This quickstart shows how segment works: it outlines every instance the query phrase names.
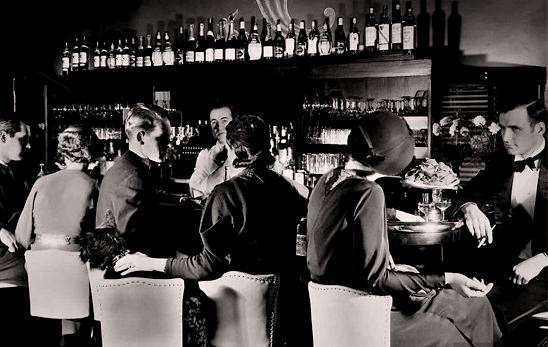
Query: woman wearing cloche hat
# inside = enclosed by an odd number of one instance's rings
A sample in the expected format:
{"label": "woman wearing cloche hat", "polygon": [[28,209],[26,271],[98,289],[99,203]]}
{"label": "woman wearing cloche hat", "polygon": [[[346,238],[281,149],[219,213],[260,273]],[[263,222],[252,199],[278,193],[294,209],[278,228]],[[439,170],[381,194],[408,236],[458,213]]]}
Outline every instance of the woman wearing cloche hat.
{"label": "woman wearing cloche hat", "polygon": [[341,285],[365,291],[377,295],[392,295],[395,308],[391,312],[391,346],[403,346],[493,344],[500,339],[501,333],[489,302],[485,296],[491,286],[457,273],[433,273],[423,274],[393,265],[389,251],[384,191],[374,180],[385,175],[396,175],[409,165],[413,157],[414,141],[412,133],[404,119],[392,113],[381,111],[361,118],[353,128],[348,138],[349,158],[344,167],[336,168],[321,177],[311,194],[308,206],[307,221],[307,236],[308,240],[307,259],[312,281],[323,284]]}

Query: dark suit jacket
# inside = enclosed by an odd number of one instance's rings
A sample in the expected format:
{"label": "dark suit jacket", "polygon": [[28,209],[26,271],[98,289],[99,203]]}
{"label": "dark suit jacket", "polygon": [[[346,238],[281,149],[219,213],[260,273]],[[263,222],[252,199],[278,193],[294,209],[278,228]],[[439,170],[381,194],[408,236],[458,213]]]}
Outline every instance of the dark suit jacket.
{"label": "dark suit jacket", "polygon": [[155,226],[158,216],[154,183],[149,164],[133,152],[127,150],[105,174],[100,187],[96,213],[96,227],[100,226],[104,220],[106,210],[110,209],[113,213],[116,223],[116,227],[127,242],[130,250],[142,252],[150,256],[163,257],[173,256],[172,249],[173,245],[165,235],[165,231]]}
{"label": "dark suit jacket", "polygon": [[537,185],[537,191],[534,217],[532,221],[524,211],[512,210],[511,205],[511,195],[514,172],[513,168],[514,156],[510,155],[505,151],[495,153],[486,166],[485,170],[480,171],[465,187],[460,195],[460,202],[472,201],[477,203],[482,209],[489,205],[492,213],[492,218],[498,225],[494,232],[494,244],[500,246],[500,250],[508,258],[512,257],[516,258],[528,241],[532,239],[532,255],[548,251],[548,245],[547,237],[548,231],[548,213],[547,209],[548,191],[548,153],[545,147],[541,160],[539,177],[538,182],[530,182]]}

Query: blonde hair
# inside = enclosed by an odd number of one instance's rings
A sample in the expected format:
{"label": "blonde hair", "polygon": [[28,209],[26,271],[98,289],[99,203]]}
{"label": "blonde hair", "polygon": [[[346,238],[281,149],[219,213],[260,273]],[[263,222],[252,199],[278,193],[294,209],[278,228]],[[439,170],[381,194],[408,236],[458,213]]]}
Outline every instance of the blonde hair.
{"label": "blonde hair", "polygon": [[138,131],[143,130],[148,133],[153,131],[157,127],[167,125],[168,119],[166,110],[158,106],[152,105],[147,105],[143,103],[136,103],[130,110],[124,118],[124,128],[128,139],[132,139]]}
{"label": "blonde hair", "polygon": [[61,164],[65,164],[65,158],[73,162],[86,164],[96,160],[99,154],[100,148],[99,139],[93,130],[89,126],[79,125],[71,125],[58,135],[58,144],[57,148],[58,160]]}

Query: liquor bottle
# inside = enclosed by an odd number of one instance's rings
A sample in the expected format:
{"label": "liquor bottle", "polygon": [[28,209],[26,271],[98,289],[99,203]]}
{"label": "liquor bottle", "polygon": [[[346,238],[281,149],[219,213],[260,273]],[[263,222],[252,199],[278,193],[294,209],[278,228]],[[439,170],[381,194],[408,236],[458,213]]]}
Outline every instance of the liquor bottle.
{"label": "liquor bottle", "polygon": [[301,19],[299,27],[299,33],[297,37],[297,41],[296,54],[297,56],[302,57],[306,55],[307,51],[308,39],[305,27],[305,21]]}
{"label": "liquor bottle", "polygon": [[206,34],[205,43],[205,61],[208,62],[213,62],[215,58],[214,54],[215,44],[215,39],[213,29],[213,18],[209,17],[211,18],[208,18],[208,26]]}
{"label": "liquor bottle", "polygon": [[113,40],[110,44],[109,53],[107,59],[107,65],[108,69],[115,69],[116,67],[116,52],[114,43]]}
{"label": "liquor bottle", "polygon": [[129,68],[130,64],[130,50],[127,36],[124,40],[124,42],[122,48],[122,67],[125,68]]}
{"label": "liquor bottle", "polygon": [[175,53],[172,46],[169,35],[168,31],[164,31],[164,48],[162,52],[162,58],[163,64],[167,66],[171,66],[175,64]]}
{"label": "liquor bottle", "polygon": [[195,57],[195,62],[200,63],[206,62],[205,61],[205,27],[203,22],[199,22],[199,33],[198,38],[196,42]]}
{"label": "liquor bottle", "polygon": [[265,24],[265,28],[266,32],[262,41],[263,59],[271,59],[274,57],[273,44],[271,23],[267,23],[265,18],[263,18],[263,24]]}
{"label": "liquor bottle", "polygon": [[338,17],[337,22],[337,28],[335,29],[334,48],[336,54],[344,54],[346,51],[346,36],[344,30],[344,22],[343,17]]}
{"label": "liquor bottle", "polygon": [[123,65],[123,48],[122,39],[120,38],[119,37],[115,52],[115,66],[117,69],[121,69]]}
{"label": "liquor bottle", "polygon": [[223,20],[219,20],[218,27],[218,32],[217,37],[215,42],[214,55],[214,60],[217,62],[222,62],[224,59],[224,53],[226,44],[225,33],[225,21]]}
{"label": "liquor bottle", "polygon": [[415,48],[416,36],[416,25],[415,18],[413,14],[413,10],[411,5],[411,1],[406,1],[406,15],[403,20],[402,33],[403,31],[403,46],[404,54],[408,55],[412,54]]}
{"label": "liquor bottle", "polygon": [[162,52],[163,51],[162,40],[161,32],[158,30],[156,35],[154,49],[151,58],[153,67],[154,66],[161,66],[163,65]]}
{"label": "liquor bottle", "polygon": [[291,19],[289,26],[288,32],[285,39],[285,53],[284,55],[289,58],[293,57],[295,55],[296,41],[296,37],[294,27],[294,19]]}
{"label": "liquor bottle", "polygon": [[323,26],[323,30],[320,36],[318,43],[318,51],[321,56],[327,55],[331,54],[332,44],[331,35],[329,27],[329,17],[326,17]]}
{"label": "liquor bottle", "polygon": [[178,65],[183,65],[184,63],[184,28],[183,26],[179,26],[178,30],[176,31],[175,38],[175,64]]}
{"label": "liquor bottle", "polygon": [[433,34],[432,32],[433,42],[433,47],[440,48],[445,46],[445,13],[441,5],[441,0],[435,0],[435,9],[432,15],[432,26]]}
{"label": "liquor bottle", "polygon": [[237,59],[236,58],[237,37],[234,31],[234,24],[233,19],[229,19],[229,26],[226,46],[225,49],[225,55],[224,57],[226,61],[234,61]]}
{"label": "liquor bottle", "polygon": [[417,22],[417,48],[422,49],[427,49],[430,45],[430,16],[427,11],[427,7],[426,0],[420,0],[420,12],[417,16],[416,20]]}
{"label": "liquor bottle", "polygon": [[249,60],[257,60],[261,59],[262,53],[262,46],[260,38],[258,31],[258,26],[255,21],[255,17],[253,15],[251,20],[252,28],[249,37],[249,41],[247,47],[248,54],[249,56]]}
{"label": "liquor bottle", "polygon": [[93,52],[92,60],[93,64],[92,62],[93,69],[99,69],[100,67],[100,44],[99,40],[96,40],[95,44],[95,48]]}
{"label": "liquor bottle", "polygon": [[449,49],[454,50],[459,50],[460,46],[461,30],[462,24],[462,20],[460,15],[458,12],[458,1],[451,1],[452,8],[451,13],[448,18],[447,24],[448,32],[448,45]]}
{"label": "liquor bottle", "polygon": [[403,48],[402,39],[402,22],[401,9],[399,1],[395,0],[393,4],[392,23],[391,28],[391,45],[392,51],[396,52],[400,52]]}
{"label": "liquor bottle", "polygon": [[194,34],[194,24],[189,24],[189,29],[188,38],[185,45],[185,62],[188,63],[193,63],[195,62],[196,40]]}
{"label": "liquor bottle", "polygon": [[146,42],[144,53],[144,67],[148,67],[152,66],[152,55],[153,51],[152,44],[152,38],[151,34],[147,34],[145,38],[145,44]]}
{"label": "liquor bottle", "polygon": [[129,66],[132,68],[136,67],[136,39],[135,35],[131,35],[129,47]]}
{"label": "liquor bottle", "polygon": [[62,75],[66,76],[67,75],[69,74],[71,63],[71,51],[70,51],[68,42],[65,42],[65,46],[64,50],[62,54]]}
{"label": "liquor bottle", "polygon": [[369,12],[366,18],[366,21],[364,33],[364,42],[365,50],[366,54],[373,54],[377,51],[378,37],[378,24],[375,18],[374,13],[374,8],[369,6]]}
{"label": "liquor bottle", "polygon": [[79,67],[79,41],[78,37],[74,37],[74,43],[71,52],[71,71],[78,71]]}
{"label": "liquor bottle", "polygon": [[357,25],[357,18],[352,16],[351,20],[351,24],[348,36],[348,49],[351,54],[356,54],[359,52],[360,40],[360,32]]}
{"label": "liquor bottle", "polygon": [[107,41],[103,41],[101,46],[100,55],[100,68],[102,69],[106,69],[108,68],[108,64],[107,62],[109,54],[107,45],[108,45]]}
{"label": "liquor bottle", "polygon": [[247,36],[245,30],[245,22],[243,17],[241,17],[240,20],[239,24],[238,43],[236,51],[236,60],[241,61],[247,60],[246,59],[246,50],[248,41]]}
{"label": "liquor bottle", "polygon": [[89,48],[86,35],[84,34],[82,37],[79,49],[79,71],[88,70],[89,60]]}
{"label": "liquor bottle", "polygon": [[138,43],[136,57],[136,67],[140,67],[138,68],[144,67],[144,56],[145,54],[144,39],[143,35],[139,35],[138,38]]}
{"label": "liquor bottle", "polygon": [[308,35],[307,54],[310,56],[314,56],[318,55],[318,45],[320,34],[317,24],[317,20],[312,20],[311,27],[311,29]]}
{"label": "liquor bottle", "polygon": [[283,37],[281,29],[281,23],[280,19],[278,19],[276,25],[276,31],[273,44],[274,46],[274,57],[280,59],[278,58],[283,58],[285,50],[285,40]]}
{"label": "liquor bottle", "polygon": [[378,40],[379,40],[378,47],[379,52],[385,52],[389,51],[390,47],[390,40],[391,36],[390,34],[391,22],[388,16],[388,5],[383,6],[383,11],[381,17],[379,21]]}

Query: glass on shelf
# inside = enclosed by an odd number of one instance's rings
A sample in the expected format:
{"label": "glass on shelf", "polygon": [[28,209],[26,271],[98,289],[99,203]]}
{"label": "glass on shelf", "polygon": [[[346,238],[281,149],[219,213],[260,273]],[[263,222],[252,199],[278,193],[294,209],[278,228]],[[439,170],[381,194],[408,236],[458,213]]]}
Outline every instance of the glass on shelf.
{"label": "glass on shelf", "polygon": [[411,103],[412,96],[402,96],[403,101],[403,105],[401,109],[401,113],[406,114],[408,114],[412,112]]}

